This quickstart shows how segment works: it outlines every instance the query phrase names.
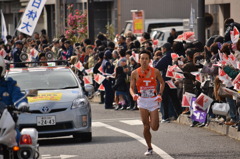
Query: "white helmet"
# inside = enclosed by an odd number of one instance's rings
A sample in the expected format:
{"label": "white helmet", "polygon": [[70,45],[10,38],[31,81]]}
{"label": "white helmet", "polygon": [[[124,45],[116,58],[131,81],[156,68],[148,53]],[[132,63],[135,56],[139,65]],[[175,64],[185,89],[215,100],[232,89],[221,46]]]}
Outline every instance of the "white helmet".
{"label": "white helmet", "polygon": [[6,66],[4,58],[1,56],[0,57],[0,73],[1,77],[4,77],[6,73]]}

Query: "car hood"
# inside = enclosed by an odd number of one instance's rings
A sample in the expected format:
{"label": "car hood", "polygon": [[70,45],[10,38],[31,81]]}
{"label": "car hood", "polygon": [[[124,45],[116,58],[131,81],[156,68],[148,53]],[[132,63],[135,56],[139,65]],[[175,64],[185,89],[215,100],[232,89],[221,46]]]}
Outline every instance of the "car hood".
{"label": "car hood", "polygon": [[50,109],[56,109],[67,108],[71,106],[73,101],[77,98],[81,97],[81,93],[80,90],[76,89],[67,89],[63,90],[52,90],[42,91],[38,91],[38,96],[36,97],[28,97],[28,102],[30,106],[30,110],[37,110],[42,109],[43,106],[47,107]]}

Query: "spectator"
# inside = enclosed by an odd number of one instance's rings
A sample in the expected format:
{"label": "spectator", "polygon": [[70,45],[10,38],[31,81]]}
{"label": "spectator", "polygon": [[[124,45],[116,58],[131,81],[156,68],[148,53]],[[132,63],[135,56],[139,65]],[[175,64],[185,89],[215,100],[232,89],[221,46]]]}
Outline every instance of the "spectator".
{"label": "spectator", "polygon": [[178,36],[175,28],[172,28],[170,34],[170,35],[167,40],[167,42],[168,42],[173,45],[174,39],[178,38],[176,37]]}

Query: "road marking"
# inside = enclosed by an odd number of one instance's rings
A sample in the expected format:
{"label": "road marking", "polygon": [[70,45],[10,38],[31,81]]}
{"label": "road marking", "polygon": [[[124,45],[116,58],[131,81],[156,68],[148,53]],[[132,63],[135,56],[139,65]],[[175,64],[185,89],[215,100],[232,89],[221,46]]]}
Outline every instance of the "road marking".
{"label": "road marking", "polygon": [[142,125],[142,121],[140,120],[120,120],[120,122],[130,125]]}
{"label": "road marking", "polygon": [[100,122],[98,121],[103,122],[112,122],[122,120],[136,120],[136,119],[140,120],[140,118],[135,118],[137,117],[133,118],[121,118],[107,119],[101,119],[93,120],[93,122]]}
{"label": "road marking", "polygon": [[41,155],[42,159],[66,159],[75,157],[78,155],[64,155],[56,156],[52,156],[48,154],[46,155]]}
{"label": "road marking", "polygon": [[[112,130],[116,131],[129,136],[135,139],[144,145],[147,146],[147,145],[144,138],[141,137],[135,134],[121,129],[111,126],[110,125],[99,122],[93,122],[93,125],[97,125],[99,127],[105,127]],[[160,156],[164,159],[175,159],[169,155],[164,151],[155,145],[153,143],[152,146],[154,150],[154,152]]]}

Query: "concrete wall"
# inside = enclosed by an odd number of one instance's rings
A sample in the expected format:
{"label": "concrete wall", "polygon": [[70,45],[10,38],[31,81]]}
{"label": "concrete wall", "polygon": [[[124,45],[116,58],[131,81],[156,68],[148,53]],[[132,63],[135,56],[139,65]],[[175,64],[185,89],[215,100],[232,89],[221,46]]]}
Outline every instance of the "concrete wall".
{"label": "concrete wall", "polygon": [[195,8],[197,13],[197,1],[195,0],[121,0],[121,6],[119,7],[121,10],[121,23],[119,24],[119,28],[123,28],[125,24],[125,21],[128,20],[132,19],[131,9],[132,10],[144,10],[145,12],[145,17],[146,19],[155,18],[188,18],[190,17],[190,13],[191,5],[192,3],[193,8]]}

